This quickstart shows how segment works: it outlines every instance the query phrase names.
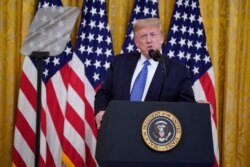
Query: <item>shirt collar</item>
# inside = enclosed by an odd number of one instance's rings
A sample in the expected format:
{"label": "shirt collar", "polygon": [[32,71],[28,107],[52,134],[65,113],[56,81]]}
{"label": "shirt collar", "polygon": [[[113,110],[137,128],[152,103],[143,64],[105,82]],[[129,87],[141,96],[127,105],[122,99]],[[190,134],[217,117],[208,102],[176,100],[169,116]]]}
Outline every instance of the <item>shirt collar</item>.
{"label": "shirt collar", "polygon": [[[147,60],[145,56],[142,54],[141,55],[139,60],[138,60],[140,64],[144,65],[142,64]],[[154,61],[151,57],[150,59],[148,59],[151,65],[156,66],[154,65],[158,65],[159,62],[158,61]]]}

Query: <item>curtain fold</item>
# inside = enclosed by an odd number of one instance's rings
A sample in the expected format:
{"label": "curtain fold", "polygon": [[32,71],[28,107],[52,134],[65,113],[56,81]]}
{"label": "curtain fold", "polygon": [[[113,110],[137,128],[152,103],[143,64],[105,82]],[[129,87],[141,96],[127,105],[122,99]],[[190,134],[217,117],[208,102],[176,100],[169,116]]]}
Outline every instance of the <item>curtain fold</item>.
{"label": "curtain fold", "polygon": [[224,97],[223,101],[224,103],[223,107],[222,130],[222,149],[223,163],[227,166],[247,166],[250,156],[250,150],[247,146],[250,141],[250,135],[249,130],[250,122],[250,106],[249,104],[250,96],[249,85],[250,87],[249,79],[250,75],[249,74],[250,70],[249,65],[249,61],[250,57],[249,52],[249,45],[250,47],[249,38],[250,37],[249,30],[250,25],[249,22],[250,18],[249,11],[250,7],[249,5],[249,1],[229,1],[227,5],[228,11],[227,15],[226,40],[225,63],[225,69],[224,73],[225,77],[224,84]]}
{"label": "curtain fold", "polygon": [[[218,115],[218,132],[220,148],[221,164],[222,167],[245,167],[249,166],[250,152],[250,63],[250,4],[249,0],[222,0],[216,1],[212,0],[200,1],[201,12],[205,28],[209,53],[212,59],[215,75],[215,79]],[[0,1],[0,158],[1,166],[11,166],[11,151],[15,118],[15,112],[17,107],[19,80],[22,65],[23,57],[20,53],[20,48],[35,12],[35,0],[10,0],[6,1]],[[108,17],[110,26],[115,54],[120,53],[134,1],[135,0],[107,0]],[[175,1],[173,0],[158,0],[159,4],[159,12],[163,27],[165,39],[167,35]],[[62,0],[65,6],[78,6],[81,10],[81,6],[84,0]],[[76,38],[76,34],[80,19],[80,15],[75,26],[72,35],[73,45]]]}
{"label": "curtain fold", "polygon": [[19,0],[9,0],[7,1],[1,1],[0,4],[0,161],[2,166],[10,166],[11,162],[11,150],[13,142],[13,137],[14,123],[15,113],[17,102],[18,89],[19,85],[19,79],[22,63],[22,57],[20,53],[20,48],[22,40],[26,33],[34,13],[34,4],[33,0],[17,1]]}

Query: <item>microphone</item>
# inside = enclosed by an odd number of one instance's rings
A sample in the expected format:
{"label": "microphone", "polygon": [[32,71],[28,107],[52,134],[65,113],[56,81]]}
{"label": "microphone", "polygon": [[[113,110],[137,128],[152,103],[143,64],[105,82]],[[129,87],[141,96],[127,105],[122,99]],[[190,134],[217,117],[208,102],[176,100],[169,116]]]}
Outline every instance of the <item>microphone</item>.
{"label": "microphone", "polygon": [[148,52],[149,56],[155,61],[159,61],[160,65],[161,63],[162,68],[162,72],[165,74],[166,74],[166,70],[165,61],[159,50],[150,49]]}
{"label": "microphone", "polygon": [[157,50],[156,51],[152,49],[151,48],[148,52],[149,56],[155,61],[159,61],[161,57],[161,53]]}

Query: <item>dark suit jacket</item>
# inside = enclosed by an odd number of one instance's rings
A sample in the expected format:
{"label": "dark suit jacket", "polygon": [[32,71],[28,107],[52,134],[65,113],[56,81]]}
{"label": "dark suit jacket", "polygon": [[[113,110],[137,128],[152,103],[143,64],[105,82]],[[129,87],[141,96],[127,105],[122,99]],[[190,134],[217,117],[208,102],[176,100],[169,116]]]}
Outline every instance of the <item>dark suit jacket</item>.
{"label": "dark suit jacket", "polygon": [[[145,100],[146,101],[162,101],[175,102],[179,101],[194,102],[194,96],[192,86],[187,68],[183,65],[168,58],[164,57],[165,59],[166,70],[165,79],[162,70],[162,66],[159,64],[154,75],[147,94]],[[108,104],[112,100],[130,100],[130,89],[132,77],[138,61],[140,57],[140,53],[131,53],[129,54],[122,54],[115,57],[108,72],[107,73],[106,78],[102,86],[98,91],[95,97],[95,111],[96,113],[102,110],[105,110]],[[164,86],[162,86],[163,84],[164,81]]]}

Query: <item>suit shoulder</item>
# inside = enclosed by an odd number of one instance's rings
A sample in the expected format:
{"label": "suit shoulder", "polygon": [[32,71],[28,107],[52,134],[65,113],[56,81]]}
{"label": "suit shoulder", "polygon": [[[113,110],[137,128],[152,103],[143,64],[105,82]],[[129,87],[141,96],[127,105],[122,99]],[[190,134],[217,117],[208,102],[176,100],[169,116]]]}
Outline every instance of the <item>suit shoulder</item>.
{"label": "suit shoulder", "polygon": [[183,64],[182,63],[175,60],[171,59],[167,57],[166,56],[166,61],[168,66],[179,68],[185,70],[187,70],[187,67]]}
{"label": "suit shoulder", "polygon": [[131,52],[133,53],[125,53],[119,54],[114,57],[114,63],[119,62],[129,61],[134,59],[138,59],[140,56],[140,54],[136,52]]}

